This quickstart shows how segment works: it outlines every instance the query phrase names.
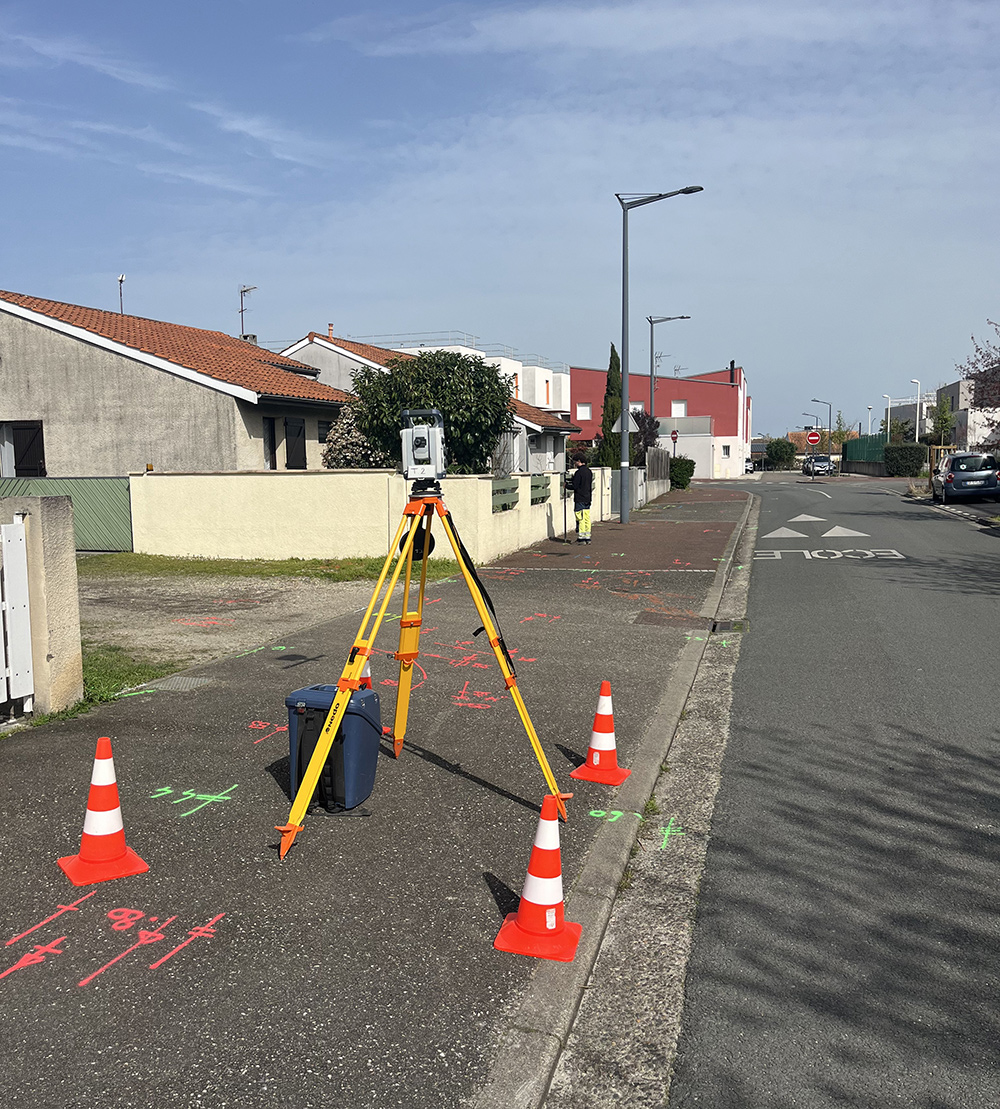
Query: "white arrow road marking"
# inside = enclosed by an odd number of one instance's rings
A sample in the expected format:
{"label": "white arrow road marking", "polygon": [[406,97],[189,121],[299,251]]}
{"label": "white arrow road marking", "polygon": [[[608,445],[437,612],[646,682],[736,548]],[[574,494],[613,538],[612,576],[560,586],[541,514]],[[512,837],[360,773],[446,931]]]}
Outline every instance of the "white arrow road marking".
{"label": "white arrow road marking", "polygon": [[822,537],[870,537],[867,533],[863,533],[844,528],[844,527],[837,526],[824,533]]}
{"label": "white arrow road marking", "polygon": [[760,538],[767,539],[780,538],[801,537],[803,538],[808,537],[803,533],[799,532],[786,527],[782,527]]}
{"label": "white arrow road marking", "polygon": [[790,520],[789,523],[800,522],[826,522],[825,518],[820,518],[805,514],[800,514],[800,515]]}

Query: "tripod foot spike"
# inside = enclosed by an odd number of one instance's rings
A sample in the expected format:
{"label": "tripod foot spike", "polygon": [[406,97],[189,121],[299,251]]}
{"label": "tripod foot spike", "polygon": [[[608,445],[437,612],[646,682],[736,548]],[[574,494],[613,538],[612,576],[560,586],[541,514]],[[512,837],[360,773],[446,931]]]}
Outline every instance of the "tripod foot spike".
{"label": "tripod foot spike", "polygon": [[297,834],[303,829],[303,825],[298,825],[291,823],[282,826],[275,826],[275,830],[281,831],[282,837],[279,849],[279,859],[283,859],[293,843]]}

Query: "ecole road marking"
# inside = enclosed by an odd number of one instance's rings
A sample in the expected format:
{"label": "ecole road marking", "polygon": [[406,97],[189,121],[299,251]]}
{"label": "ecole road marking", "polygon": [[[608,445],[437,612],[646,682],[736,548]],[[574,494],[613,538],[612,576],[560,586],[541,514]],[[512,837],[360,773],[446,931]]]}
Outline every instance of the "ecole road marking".
{"label": "ecole road marking", "polygon": [[814,560],[825,561],[846,558],[856,560],[905,560],[906,556],[893,549],[853,549],[843,550],[823,549],[810,551],[805,549],[782,549],[784,550],[763,551],[759,550],[754,552],[754,561],[761,560],[781,560],[783,555],[789,556],[802,555],[805,560]]}

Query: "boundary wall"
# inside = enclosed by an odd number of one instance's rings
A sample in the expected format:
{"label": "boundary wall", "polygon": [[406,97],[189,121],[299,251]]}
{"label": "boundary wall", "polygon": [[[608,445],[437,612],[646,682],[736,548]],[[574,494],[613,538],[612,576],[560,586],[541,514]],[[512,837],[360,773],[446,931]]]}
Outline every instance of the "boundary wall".
{"label": "boundary wall", "polygon": [[[169,556],[247,559],[385,557],[408,500],[409,485],[398,472],[383,470],[326,470],[211,473],[149,472],[129,475],[134,552]],[[518,485],[518,504],[508,511],[493,513],[491,475],[451,475],[442,482],[443,496],[472,560],[480,565],[544,539],[574,532],[575,524],[571,499],[563,506],[561,472],[542,475],[511,475]],[[610,469],[594,468],[593,520],[612,518]],[[531,481],[541,476],[549,479],[549,500],[531,505]],[[433,557],[450,558],[454,556],[439,525]]]}

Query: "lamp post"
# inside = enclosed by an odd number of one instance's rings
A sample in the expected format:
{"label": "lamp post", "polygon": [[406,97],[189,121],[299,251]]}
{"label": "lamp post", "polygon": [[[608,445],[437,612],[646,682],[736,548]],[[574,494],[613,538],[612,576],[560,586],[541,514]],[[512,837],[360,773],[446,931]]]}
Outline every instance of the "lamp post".
{"label": "lamp post", "polygon": [[921,411],[921,389],[919,380],[915,379],[910,379],[911,383],[917,384],[916,415],[915,415],[914,438],[914,442],[919,442]]}
{"label": "lamp post", "polygon": [[651,194],[615,194],[621,206],[623,215],[622,258],[622,331],[621,354],[622,386],[622,438],[620,504],[620,519],[623,524],[628,522],[629,508],[629,433],[628,429],[629,409],[628,310],[629,306],[628,287],[628,214],[631,209],[679,195],[685,195],[704,191],[702,186],[688,186],[671,192]]}
{"label": "lamp post", "polygon": [[889,402],[887,406],[886,415],[886,423],[887,427],[886,434],[886,442],[887,444],[891,442],[891,398],[889,394],[882,394],[883,399],[885,399]]}
{"label": "lamp post", "polygon": [[868,435],[871,436],[871,426],[873,406],[867,406],[868,414]]}
{"label": "lamp post", "polygon": [[654,324],[692,318],[688,316],[667,317],[657,316],[646,316],[650,326],[650,403],[649,412],[650,416],[655,418],[655,379],[654,356]]}
{"label": "lamp post", "polygon": [[832,456],[832,403],[815,398],[811,398],[811,402],[823,404],[827,404],[829,409],[828,432],[828,452],[830,456],[831,474],[833,465]]}

